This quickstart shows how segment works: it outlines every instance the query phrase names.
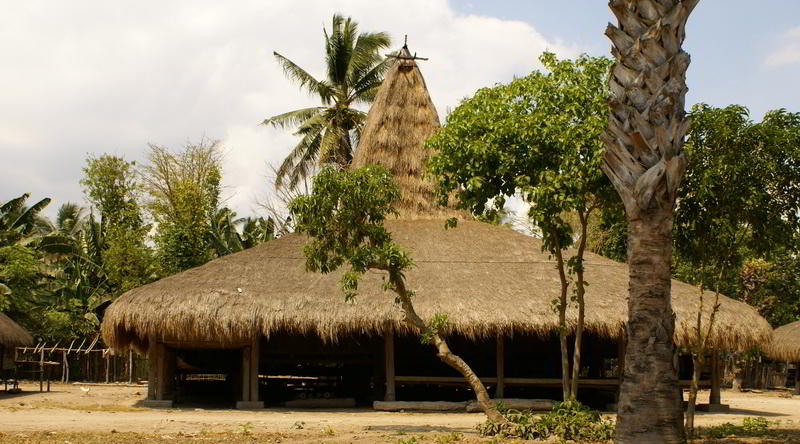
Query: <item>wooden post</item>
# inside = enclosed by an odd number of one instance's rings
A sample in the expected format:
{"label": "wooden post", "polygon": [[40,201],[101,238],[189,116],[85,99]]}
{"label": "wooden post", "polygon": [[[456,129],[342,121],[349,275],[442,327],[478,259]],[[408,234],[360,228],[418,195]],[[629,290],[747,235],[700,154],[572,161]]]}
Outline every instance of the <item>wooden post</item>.
{"label": "wooden post", "polygon": [[498,334],[496,338],[496,371],[497,383],[494,396],[497,399],[502,399],[504,396],[504,367],[505,361],[504,338],[502,334]]}
{"label": "wooden post", "polygon": [[40,392],[44,391],[43,390],[44,372],[44,346],[43,346],[40,351],[40,360],[39,362],[40,376],[39,380],[40,384]]}
{"label": "wooden post", "polygon": [[241,401],[250,401],[250,384],[251,380],[250,376],[251,370],[250,360],[251,354],[251,347],[244,347],[242,350],[242,364],[241,368],[242,374],[242,394]]}
{"label": "wooden post", "polygon": [[712,350],[711,363],[711,386],[709,398],[709,404],[721,404],[721,395],[720,391],[721,381],[721,369],[719,351],[715,349]]}
{"label": "wooden post", "polygon": [[132,349],[129,349],[128,364],[128,382],[129,384],[133,382],[133,364]]}
{"label": "wooden post", "polygon": [[396,401],[395,386],[395,373],[394,350],[394,339],[393,330],[389,329],[384,336],[384,364],[385,370],[386,388],[384,400],[387,401]]}
{"label": "wooden post", "polygon": [[799,361],[795,364],[796,368],[795,375],[795,379],[794,394],[796,395],[800,395],[800,361]]}
{"label": "wooden post", "polygon": [[106,353],[105,360],[105,384],[109,383],[110,377],[110,353]]}
{"label": "wooden post", "polygon": [[259,366],[260,350],[259,337],[253,340],[253,345],[249,348],[251,349],[250,360],[250,401],[259,401]]}
{"label": "wooden post", "polygon": [[618,377],[621,384],[624,374],[625,361],[626,349],[626,342],[625,333],[618,339],[618,353],[617,358],[618,358],[617,362],[618,366]]}
{"label": "wooden post", "polygon": [[157,400],[158,370],[158,347],[156,342],[151,340],[148,349],[148,400]]}

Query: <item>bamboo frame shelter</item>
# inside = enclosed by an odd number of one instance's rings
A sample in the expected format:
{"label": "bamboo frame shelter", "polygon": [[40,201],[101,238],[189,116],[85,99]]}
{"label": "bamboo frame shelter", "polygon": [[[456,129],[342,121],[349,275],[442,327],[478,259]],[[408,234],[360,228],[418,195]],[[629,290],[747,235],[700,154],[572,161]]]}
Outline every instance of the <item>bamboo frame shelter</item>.
{"label": "bamboo frame shelter", "polygon": [[[356,379],[372,381],[372,399],[394,401],[402,390],[415,396],[437,396],[437,387],[464,384],[423,347],[403,319],[402,312],[383,289],[383,275],[368,272],[353,303],[345,303],[339,285],[340,273],[317,274],[306,271],[303,250],[306,238],[294,233],[127,292],[107,308],[101,328],[105,342],[116,349],[135,348],[149,353],[151,368],[149,398],[155,403],[169,404],[175,378],[171,377],[204,349],[216,349],[237,361],[239,407],[260,407],[285,365],[310,350],[328,347],[326,370],[334,363],[345,365],[366,356],[374,366]],[[551,372],[557,346],[545,348],[558,328],[558,316],[550,309],[561,288],[554,264],[541,249],[541,241],[508,228],[474,221],[454,210],[434,207],[432,185],[425,176],[424,166],[428,155],[423,143],[439,126],[438,116],[414,56],[404,47],[387,73],[370,111],[354,161],[354,167],[377,162],[392,171],[401,191],[400,216],[386,224],[397,242],[409,249],[417,266],[407,273],[407,284],[417,292],[414,303],[419,314],[427,319],[437,313],[447,313],[454,344],[501,399],[510,387],[526,397],[537,393],[523,391],[524,387],[557,387],[561,380]],[[604,344],[620,365],[615,342],[623,334],[627,311],[628,266],[587,252],[586,331],[595,338],[585,346]],[[742,349],[768,341],[772,329],[749,305],[721,296],[713,347],[728,350]],[[691,339],[699,292],[698,288],[673,280],[673,304],[678,317],[677,342],[684,343]],[[608,376],[603,355],[596,353],[595,370],[582,375],[582,386],[617,387],[618,375]],[[445,230],[445,220],[454,215],[462,218],[457,228]],[[422,383],[431,388],[421,394],[406,387]]]}

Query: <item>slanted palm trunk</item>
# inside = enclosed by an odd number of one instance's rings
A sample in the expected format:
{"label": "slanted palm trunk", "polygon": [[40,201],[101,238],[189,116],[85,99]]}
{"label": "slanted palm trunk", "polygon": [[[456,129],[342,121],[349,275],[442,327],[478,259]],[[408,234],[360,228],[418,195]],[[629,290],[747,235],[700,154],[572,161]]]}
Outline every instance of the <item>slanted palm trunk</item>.
{"label": "slanted palm trunk", "polygon": [[619,22],[618,26],[609,25],[606,33],[613,43],[612,53],[616,59],[609,82],[611,88],[609,127],[604,139],[607,148],[604,169],[622,198],[629,221],[629,264],[630,268],[628,338],[623,380],[620,390],[616,443],[685,442],[676,366],[676,350],[673,339],[675,323],[671,302],[670,279],[672,216],[677,189],[688,162],[683,149],[683,141],[689,125],[684,108],[686,88],[685,75],[691,58],[681,49],[687,18],[699,0],[611,0],[609,5]]}

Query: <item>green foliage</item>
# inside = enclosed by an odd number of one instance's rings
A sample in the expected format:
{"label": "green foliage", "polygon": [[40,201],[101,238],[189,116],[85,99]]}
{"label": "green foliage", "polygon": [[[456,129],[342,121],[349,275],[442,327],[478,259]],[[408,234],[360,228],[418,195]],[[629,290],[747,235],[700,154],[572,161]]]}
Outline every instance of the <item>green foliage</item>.
{"label": "green foliage", "polygon": [[744,417],[741,425],[736,425],[729,422],[709,427],[704,434],[712,438],[724,438],[732,436],[764,436],[768,433],[770,425],[774,423],[763,417]]}
{"label": "green foliage", "polygon": [[746,108],[734,104],[722,109],[700,104],[694,106],[691,115],[693,124],[686,142],[686,150],[692,159],[679,192],[679,203],[675,217],[675,247],[680,259],[697,266],[738,267],[748,252],[768,258],[782,247],[794,248],[800,224],[800,113],[791,114],[783,110],[769,112],[761,123],[753,123]]}
{"label": "green foliage", "polygon": [[326,80],[318,80],[283,55],[273,52],[287,77],[310,94],[319,98],[323,106],[299,109],[264,119],[263,124],[283,128],[297,128],[294,134],[301,139],[276,171],[276,186],[294,188],[303,180],[311,176],[318,164],[349,165],[366,118],[366,113],[352,106],[371,103],[383,79],[383,74],[393,59],[384,59],[380,52],[391,44],[387,33],[359,33],[357,21],[335,14],[333,18],[330,33],[324,29],[325,44]]}
{"label": "green foliage", "polygon": [[147,206],[157,225],[155,240],[158,259],[165,274],[171,274],[203,264],[215,256],[209,233],[211,223],[218,210],[221,187],[221,155],[218,141],[203,140],[197,144],[188,143],[179,152],[173,152],[166,148],[151,144],[148,155],[149,164],[142,169],[144,187],[150,198]]}
{"label": "green foliage", "polygon": [[543,414],[536,414],[530,411],[507,410],[504,415],[510,423],[505,425],[487,421],[477,426],[478,432],[484,436],[500,436],[517,437],[525,439],[546,439],[554,437],[562,440],[585,441],[596,441],[612,439],[614,432],[614,423],[601,417],[599,412],[592,410],[576,401],[568,401],[555,404],[552,410]]}
{"label": "green foliage", "polygon": [[313,272],[329,273],[346,264],[350,268],[343,276],[340,283],[346,299],[351,300],[356,296],[360,279],[368,269],[379,269],[400,275],[413,264],[411,257],[398,245],[393,242],[391,235],[383,225],[386,215],[397,214],[393,205],[400,195],[387,170],[379,166],[367,166],[354,170],[339,170],[334,167],[324,167],[315,178],[313,192],[309,195],[300,196],[290,203],[289,208],[296,222],[296,231],[309,234],[311,241],[305,246],[306,268]]}
{"label": "green foliage", "polygon": [[421,336],[421,342],[424,344],[431,344],[433,341],[433,335],[442,333],[446,327],[448,323],[448,318],[447,314],[441,313],[436,313],[430,321],[428,322],[429,330],[425,331]]}
{"label": "green foliage", "polygon": [[109,297],[115,297],[126,291],[153,280],[157,275],[156,262],[151,250],[146,244],[148,233],[151,227],[144,223],[144,212],[140,204],[142,188],[135,162],[130,162],[120,157],[105,154],[98,157],[89,157],[83,170],[84,176],[81,182],[87,199],[99,213],[100,222],[96,223],[93,213],[86,229],[86,252],[97,266],[101,267],[107,279]]}
{"label": "green foliage", "polygon": [[452,432],[436,436],[433,441],[434,443],[439,444],[444,444],[463,441],[464,437],[463,433],[455,432]]}
{"label": "green foliage", "polygon": [[557,60],[553,53],[544,53],[539,59],[550,72],[536,71],[509,84],[481,89],[472,97],[463,101],[450,115],[446,125],[426,143],[435,152],[428,166],[437,179],[439,201],[444,205],[454,192],[458,206],[491,220],[502,210],[507,198],[518,194],[531,205],[529,216],[541,228],[545,249],[552,250],[557,245],[563,248],[572,244],[571,227],[563,217],[565,212],[588,208],[599,194],[609,193],[609,183],[600,168],[604,149],[600,137],[607,125],[606,80],[610,59],[582,56],[576,60]]}

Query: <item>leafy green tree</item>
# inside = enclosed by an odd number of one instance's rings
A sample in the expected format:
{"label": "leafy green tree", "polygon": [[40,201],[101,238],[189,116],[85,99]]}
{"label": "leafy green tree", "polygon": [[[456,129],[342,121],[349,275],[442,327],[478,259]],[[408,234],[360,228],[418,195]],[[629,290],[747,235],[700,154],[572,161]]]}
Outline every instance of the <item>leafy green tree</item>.
{"label": "leafy green tree", "polygon": [[151,144],[148,153],[149,164],[142,168],[143,185],[150,198],[147,207],[157,225],[155,239],[158,259],[164,273],[171,274],[203,264],[214,257],[214,252],[209,234],[211,223],[218,210],[221,190],[221,155],[219,142],[205,139],[196,144],[188,143],[179,152],[172,152],[167,148]]}
{"label": "leafy green tree", "polygon": [[405,272],[414,266],[413,258],[396,242],[382,224],[387,216],[397,214],[394,204],[399,199],[399,192],[389,172],[379,166],[368,166],[360,169],[339,171],[332,167],[323,168],[314,181],[313,191],[310,195],[297,197],[289,206],[296,221],[296,231],[308,234],[312,238],[305,248],[306,268],[311,271],[325,273],[332,272],[343,266],[350,267],[340,280],[346,301],[356,297],[360,279],[369,269],[387,274],[385,289],[395,293],[395,301],[403,310],[406,322],[419,331],[424,342],[432,344],[441,360],[461,373],[472,388],[490,420],[503,423],[507,422],[491,402],[484,386],[468,365],[459,357],[452,353],[440,331],[446,323],[446,316],[440,314],[426,322],[416,312],[413,305],[414,291],[407,286]]}
{"label": "leafy green tree", "polygon": [[[770,111],[760,123],[751,122],[747,108],[738,105],[716,108],[701,104],[694,106],[691,115],[693,125],[685,145],[692,160],[678,194],[679,201],[674,224],[674,240],[680,278],[700,284],[701,293],[693,343],[690,347],[695,369],[686,420],[687,434],[693,434],[693,417],[698,381],[714,326],[715,314],[721,288],[726,280],[736,282],[741,268],[748,257],[769,259],[778,251],[796,252],[795,241],[800,226],[800,113],[791,114],[784,110]],[[701,315],[706,286],[714,291],[712,316],[704,323]]]}
{"label": "leafy green tree", "polygon": [[263,124],[283,128],[296,128],[295,135],[301,138],[277,170],[276,187],[294,188],[304,179],[312,175],[319,164],[349,165],[366,119],[366,113],[353,106],[372,103],[389,62],[378,52],[390,46],[390,37],[385,33],[359,33],[357,21],[337,15],[333,16],[331,31],[324,30],[325,44],[326,79],[319,80],[278,52],[273,53],[287,76],[310,94],[319,98],[323,106],[299,109],[274,116],[264,120]]}
{"label": "leafy green tree", "polygon": [[153,280],[156,276],[156,265],[153,253],[147,244],[148,233],[151,227],[145,223],[144,210],[141,205],[142,191],[142,184],[136,168],[136,163],[117,156],[106,154],[97,157],[88,157],[83,171],[84,175],[81,181],[87,199],[99,213],[100,222],[96,222],[93,213],[85,229],[85,240],[87,244],[82,253],[103,269],[109,281],[110,297],[114,297],[126,291]]}
{"label": "leafy green tree", "polygon": [[[583,262],[590,216],[613,192],[600,167],[604,151],[600,137],[607,125],[606,80],[610,59],[582,56],[575,60],[558,60],[553,53],[544,53],[539,59],[549,72],[536,71],[509,84],[482,89],[465,101],[451,113],[445,126],[427,142],[435,152],[430,161],[429,170],[437,177],[439,196],[443,205],[454,194],[458,206],[491,220],[502,209],[508,197],[518,195],[531,206],[528,215],[540,232],[543,240],[542,248],[555,258],[561,283],[560,297],[553,303],[559,315],[563,395],[565,400],[574,399],[577,393],[577,381],[580,370],[580,353],[584,321],[585,283]],[[569,301],[569,275],[575,275],[574,297],[578,308],[572,378],[569,373],[566,314]],[[577,214],[579,231],[574,233],[566,214]],[[577,253],[566,259],[563,254],[573,243],[576,236]]]}

